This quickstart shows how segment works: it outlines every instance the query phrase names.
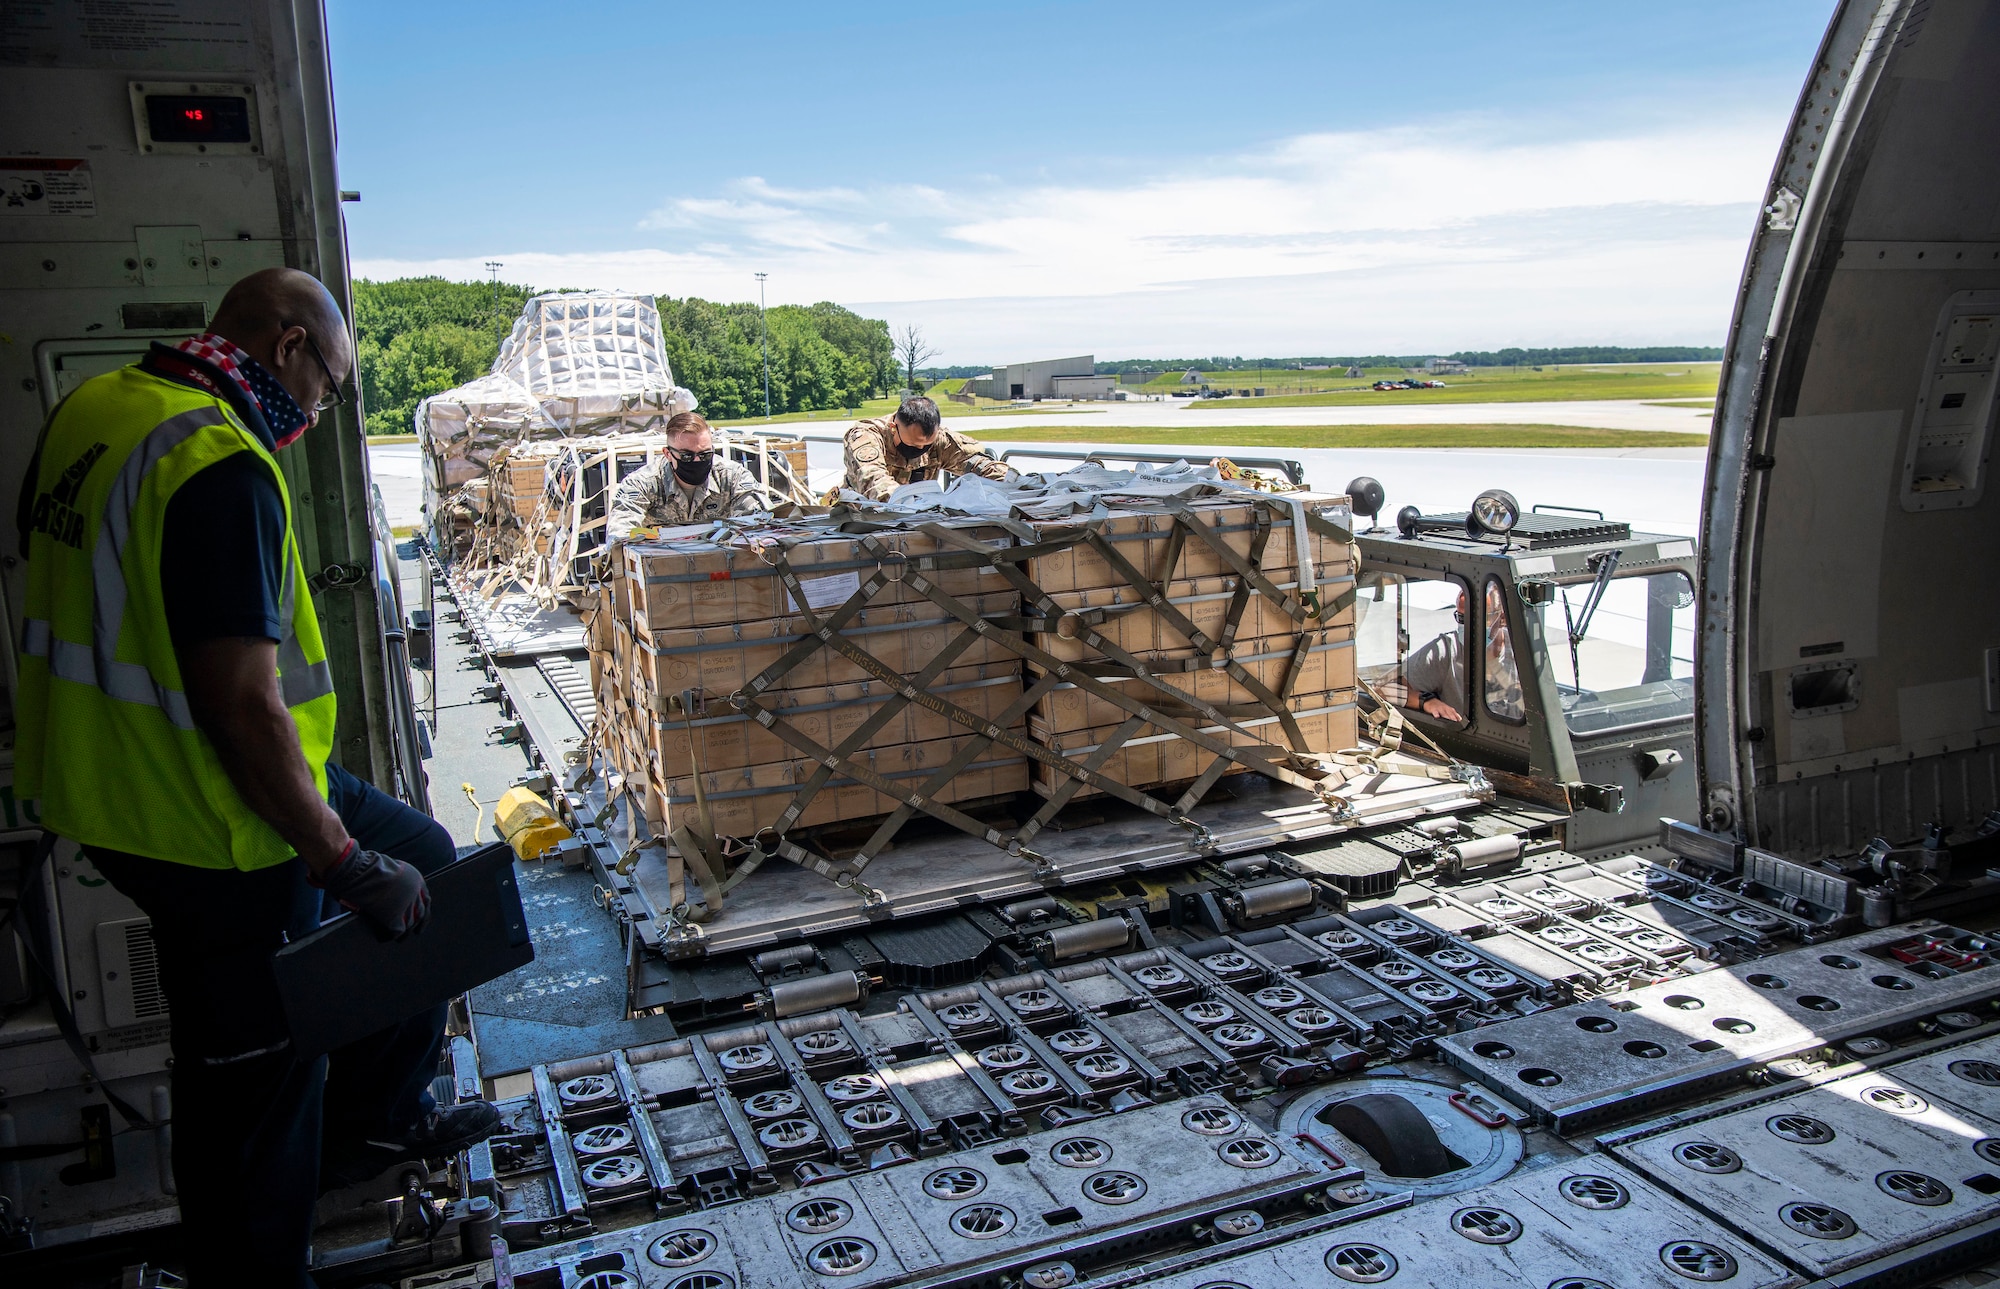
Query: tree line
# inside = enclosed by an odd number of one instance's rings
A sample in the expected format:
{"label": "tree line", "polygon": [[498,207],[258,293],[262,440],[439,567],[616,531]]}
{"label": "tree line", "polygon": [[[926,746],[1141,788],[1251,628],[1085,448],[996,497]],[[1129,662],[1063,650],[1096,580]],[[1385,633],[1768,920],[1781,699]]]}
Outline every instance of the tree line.
{"label": "tree line", "polygon": [[[451,282],[437,276],[378,282],[357,279],[353,284],[357,367],[368,411],[369,434],[409,434],[421,400],[486,374],[526,300],[541,291],[523,284]],[[777,413],[854,407],[893,388],[898,378],[896,352],[886,323],[825,302],[809,306],[778,306],[767,310],[770,411]],[[665,344],[676,381],[698,395],[704,415],[723,420],[761,415],[765,407],[764,365],[757,305],[658,296]]]}
{"label": "tree line", "polygon": [[[1389,367],[1418,368],[1434,357],[1447,357],[1474,367],[1663,362],[1717,361],[1723,357],[1723,350],[1716,347],[1680,346],[1623,347],[1609,346],[1586,346],[1563,348],[1507,348],[1495,351],[1461,351],[1449,354],[1314,356],[1247,358],[1240,356],[1100,361],[1094,365],[1099,376],[1144,371],[1168,372],[1189,369],[1217,371],[1296,368],[1300,366],[1382,368]],[[951,375],[982,375],[986,369],[950,368],[924,374]]]}

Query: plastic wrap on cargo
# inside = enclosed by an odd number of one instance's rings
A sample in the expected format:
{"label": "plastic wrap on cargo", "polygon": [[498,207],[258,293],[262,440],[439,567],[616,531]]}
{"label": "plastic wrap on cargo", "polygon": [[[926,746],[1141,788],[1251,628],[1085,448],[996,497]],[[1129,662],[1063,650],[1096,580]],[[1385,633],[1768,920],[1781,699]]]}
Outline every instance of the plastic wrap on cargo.
{"label": "plastic wrap on cargo", "polygon": [[610,292],[541,295],[528,300],[487,375],[424,400],[416,412],[416,430],[428,463],[430,491],[437,496],[482,476],[504,447],[535,440],[660,430],[672,415],[698,407],[696,395],[675,384],[652,297]]}

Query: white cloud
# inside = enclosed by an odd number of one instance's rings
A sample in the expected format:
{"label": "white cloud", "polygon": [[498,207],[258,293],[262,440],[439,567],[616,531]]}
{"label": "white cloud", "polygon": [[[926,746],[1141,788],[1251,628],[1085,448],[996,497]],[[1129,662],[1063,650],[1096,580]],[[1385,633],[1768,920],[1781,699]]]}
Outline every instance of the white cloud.
{"label": "white cloud", "polygon": [[[1254,156],[1190,161],[1152,180],[1015,187],[976,181],[948,188],[902,185],[796,190],[752,178],[670,201],[639,222],[650,249],[563,251],[540,246],[500,253],[509,277],[551,286],[607,286],[726,299],[754,298],[753,272],[769,272],[772,303],[831,299],[923,323],[954,363],[1077,350],[1114,354],[1389,351],[1569,341],[1718,342],[1778,132],[1778,121],[1733,120],[1609,138],[1523,143],[1497,142],[1505,130],[1486,123],[1295,137]],[[477,279],[484,256],[418,261],[363,258],[356,270],[376,278],[424,271]]]}

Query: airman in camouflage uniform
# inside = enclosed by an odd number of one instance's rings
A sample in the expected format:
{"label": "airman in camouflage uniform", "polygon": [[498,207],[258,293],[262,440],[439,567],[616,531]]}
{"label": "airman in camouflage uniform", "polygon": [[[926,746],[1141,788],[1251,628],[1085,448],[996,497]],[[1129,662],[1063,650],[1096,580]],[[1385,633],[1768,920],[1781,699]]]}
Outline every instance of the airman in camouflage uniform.
{"label": "airman in camouflage uniform", "polygon": [[875,501],[887,500],[896,487],[909,483],[937,479],[941,470],[959,474],[978,474],[994,480],[1005,480],[1010,470],[970,437],[942,427],[936,403],[925,397],[911,397],[891,416],[857,422],[846,432],[844,446],[845,486]]}
{"label": "airman in camouflage uniform", "polygon": [[702,417],[691,412],[678,414],[668,421],[669,450],[662,458],[623,480],[615,491],[607,529],[607,540],[622,541],[639,528],[689,525],[765,511],[768,505],[752,474],[743,466],[708,454],[713,452],[712,429]]}

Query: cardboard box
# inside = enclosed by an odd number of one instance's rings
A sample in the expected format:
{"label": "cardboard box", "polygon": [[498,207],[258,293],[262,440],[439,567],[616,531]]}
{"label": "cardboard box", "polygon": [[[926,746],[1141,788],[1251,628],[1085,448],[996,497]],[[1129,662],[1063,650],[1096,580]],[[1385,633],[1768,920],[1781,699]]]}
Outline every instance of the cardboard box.
{"label": "cardboard box", "polygon": [[[686,628],[733,625],[796,615],[800,608],[772,565],[758,550],[705,541],[630,542],[623,548],[624,570],[631,589],[631,623],[642,636]],[[841,535],[799,542],[784,553],[799,580],[807,607],[818,614],[839,608],[884,564],[856,537]],[[1013,589],[995,568],[982,566],[925,571],[920,565],[925,558],[962,553],[924,533],[889,531],[873,536],[879,544],[905,557],[904,580],[885,583],[868,602],[871,607],[928,601],[907,579],[921,574],[949,595],[968,597]],[[960,531],[994,548],[1012,545],[1011,535],[989,525],[964,525]]]}
{"label": "cardboard box", "polygon": [[[1192,641],[1130,586],[1055,593],[1051,598],[1061,612],[1080,614],[1085,620],[1076,624],[1130,653],[1191,649]],[[1167,587],[1167,602],[1210,640],[1220,640],[1241,577],[1229,576],[1176,581]],[[1237,618],[1235,643],[1239,651],[1246,642],[1316,627],[1348,627],[1353,621],[1352,599],[1338,609],[1299,624],[1253,585]],[[1078,636],[1064,637],[1062,629],[1031,634],[1032,644],[1066,661],[1096,660],[1104,656]],[[1317,583],[1322,607],[1353,591],[1353,580],[1344,563],[1336,574]],[[1297,599],[1297,583],[1289,575],[1276,584]]]}
{"label": "cardboard box", "polygon": [[[1203,773],[1216,759],[1215,753],[1176,736],[1148,728],[1115,750],[1098,769],[1100,774],[1135,789],[1194,779]],[[1294,715],[1310,751],[1340,751],[1358,744],[1358,714],[1352,690],[1294,700]],[[1243,722],[1249,738],[1211,727],[1216,738],[1225,738],[1233,747],[1260,744],[1268,749],[1267,759],[1281,764],[1289,745],[1282,727],[1274,716]],[[1039,740],[1080,764],[1117,729],[1113,725]],[[1047,797],[1067,781],[1067,776],[1041,762],[1031,762],[1035,791]],[[1083,787],[1076,795],[1090,795],[1101,790]]]}
{"label": "cardboard box", "polygon": [[[1316,634],[1291,688],[1294,695],[1353,690],[1355,683],[1355,652],[1351,627]],[[1065,684],[1039,699],[1032,715],[1051,731],[1067,734],[1097,726],[1113,727],[1130,715],[1123,708],[1074,685]],[[1162,681],[1214,705],[1255,703],[1257,699],[1224,670],[1160,672]],[[1290,665],[1296,637],[1279,637],[1245,644],[1251,652],[1239,651],[1238,660],[1257,681],[1275,693]],[[1105,680],[1143,702],[1157,699],[1160,690],[1134,677]],[[1193,650],[1183,650],[1179,657],[1192,660]]]}
{"label": "cardboard box", "polygon": [[[661,631],[640,639],[634,661],[639,684],[652,693],[671,695],[690,688],[718,698],[736,692],[780,659],[806,635],[806,620],[795,616],[724,626]],[[968,628],[931,601],[865,608],[841,633],[897,674],[916,674]],[[781,677],[776,688],[820,688],[875,679],[857,664],[832,647],[821,647]],[[952,661],[953,668],[1016,661],[1018,657],[995,638],[978,636]],[[983,616],[1018,615],[1020,596],[1009,590],[970,598],[965,607]]]}
{"label": "cardboard box", "polygon": [[[1272,529],[1257,567],[1275,581],[1295,581],[1294,575],[1275,576],[1298,565],[1290,501],[1293,497],[1346,532],[1351,530],[1351,510],[1346,496],[1311,493],[1286,494],[1284,502],[1208,501],[1190,507],[1197,520],[1239,555],[1247,558],[1257,529],[1259,509],[1269,518]],[[1162,568],[1177,520],[1164,510],[1132,509],[1093,522],[1117,552],[1152,582],[1230,575],[1236,571],[1209,543],[1193,533],[1186,535],[1172,569]],[[1129,581],[1087,542],[1029,560],[1029,575],[1046,592],[1076,591],[1130,585]],[[1312,534],[1310,546],[1317,570],[1345,574],[1351,542]],[[1041,521],[1034,525],[1043,541],[1082,525],[1077,520]]]}
{"label": "cardboard box", "polygon": [[[702,781],[718,834],[747,838],[776,823],[799,787],[818,767],[811,761],[797,760],[704,774]],[[933,799],[945,804],[1023,792],[1028,789],[1028,762],[1005,747],[990,745],[939,790]],[[855,759],[876,773],[915,790],[949,762],[970,736],[865,752]],[[801,826],[843,821],[862,822],[891,812],[902,802],[882,796],[867,785],[835,776],[815,797],[797,822]],[[695,817],[692,777],[682,776],[657,780],[657,806],[671,821]]]}
{"label": "cardboard box", "polygon": [[[664,718],[656,706],[648,716],[651,752],[661,775],[688,774],[696,764],[706,771],[720,771],[804,757],[807,753],[727,702],[718,700],[707,707],[708,714],[691,721]],[[876,681],[818,688],[771,691],[765,696],[790,726],[830,751],[845,741],[895,697],[894,689]],[[927,690],[987,723],[1002,715],[1022,694],[1018,669],[1012,662],[948,669]],[[889,718],[862,746],[879,749],[948,738],[967,732],[966,725],[929,708],[909,702]],[[1012,727],[1018,734],[1026,729],[1018,717]]]}

